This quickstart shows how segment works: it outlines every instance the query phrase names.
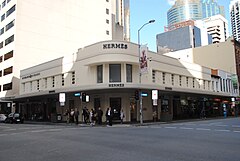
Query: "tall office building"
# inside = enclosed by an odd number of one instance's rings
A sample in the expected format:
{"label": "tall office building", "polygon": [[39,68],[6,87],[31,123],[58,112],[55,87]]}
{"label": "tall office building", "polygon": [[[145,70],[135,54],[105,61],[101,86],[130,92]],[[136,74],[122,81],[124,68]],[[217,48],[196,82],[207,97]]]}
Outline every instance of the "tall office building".
{"label": "tall office building", "polygon": [[231,23],[233,37],[238,41],[240,41],[240,15],[239,11],[240,5],[240,0],[232,0],[229,7]]}
{"label": "tall office building", "polygon": [[162,54],[171,51],[176,51],[185,49],[198,47],[211,44],[212,42],[212,37],[208,34],[206,30],[200,29],[197,25],[196,27],[195,21],[190,20],[185,22],[177,23],[176,24],[171,26],[168,31],[160,34],[157,34],[156,38],[157,48],[158,53]]}
{"label": "tall office building", "polygon": [[218,5],[217,0],[176,0],[175,4],[168,10],[167,15],[168,25],[172,25],[172,24],[181,22],[189,20],[198,20],[204,18],[210,17],[215,15],[222,14],[224,17],[224,8],[225,7]]}
{"label": "tall office building", "polygon": [[168,25],[170,25],[176,23],[182,22],[188,20],[197,20],[202,18],[202,13],[200,0],[176,0],[175,4],[168,10],[167,15]]}
{"label": "tall office building", "polygon": [[19,80],[20,70],[36,65],[43,62],[57,58],[64,55],[68,55],[77,52],[79,48],[101,41],[108,40],[129,40],[129,0],[60,0],[0,0],[0,14],[1,18],[0,25],[0,100],[11,98],[14,98],[19,93]]}

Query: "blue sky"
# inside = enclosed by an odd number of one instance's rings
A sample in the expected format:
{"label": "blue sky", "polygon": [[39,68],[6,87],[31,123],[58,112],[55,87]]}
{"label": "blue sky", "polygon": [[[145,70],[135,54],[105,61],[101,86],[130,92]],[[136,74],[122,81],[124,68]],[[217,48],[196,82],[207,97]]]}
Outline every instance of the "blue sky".
{"label": "blue sky", "polygon": [[[153,19],[155,20],[155,23],[149,24],[144,27],[140,32],[140,38],[141,44],[148,44],[149,50],[154,51],[156,51],[156,35],[160,33],[164,32],[164,28],[167,24],[167,12],[170,7],[172,6],[169,4],[175,0],[130,0],[130,26],[131,42],[137,43],[138,41],[137,33],[139,28],[144,24],[150,20]],[[225,10],[225,14],[228,21],[228,25],[230,26],[229,15],[229,8],[230,0],[218,0],[218,4],[224,6]]]}

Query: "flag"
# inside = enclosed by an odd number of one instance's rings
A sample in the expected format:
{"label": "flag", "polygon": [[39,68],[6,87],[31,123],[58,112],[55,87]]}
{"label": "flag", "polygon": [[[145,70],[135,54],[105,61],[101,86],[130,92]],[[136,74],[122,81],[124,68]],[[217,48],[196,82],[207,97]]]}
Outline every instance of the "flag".
{"label": "flag", "polygon": [[148,49],[147,50],[147,45],[141,45],[140,50],[140,65],[141,73],[147,73],[148,71],[147,57],[147,53]]}

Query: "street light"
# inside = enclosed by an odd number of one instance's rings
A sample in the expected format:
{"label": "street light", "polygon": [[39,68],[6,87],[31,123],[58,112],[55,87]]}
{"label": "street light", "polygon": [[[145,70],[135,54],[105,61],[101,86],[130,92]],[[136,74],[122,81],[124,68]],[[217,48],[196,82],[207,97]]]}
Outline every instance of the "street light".
{"label": "street light", "polygon": [[[141,72],[141,68],[140,64],[141,62],[140,47],[141,46],[140,43],[140,30],[145,26],[148,24],[156,22],[154,21],[156,20],[151,20],[141,26],[138,31],[138,47],[139,61],[139,86],[141,83],[141,74],[142,76]],[[142,110],[143,112],[142,107],[142,93],[140,89],[139,90],[140,98],[139,96],[140,102],[140,124],[143,124],[143,114]]]}

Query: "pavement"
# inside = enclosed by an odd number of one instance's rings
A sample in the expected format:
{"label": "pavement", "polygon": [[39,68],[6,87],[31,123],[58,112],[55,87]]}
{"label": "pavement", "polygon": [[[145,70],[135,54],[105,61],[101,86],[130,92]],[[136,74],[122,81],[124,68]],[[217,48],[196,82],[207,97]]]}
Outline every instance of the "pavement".
{"label": "pavement", "polygon": [[[122,123],[124,124],[117,123],[113,123],[113,127],[122,127],[139,126],[147,126],[151,125],[166,124],[176,123],[191,122],[204,120],[208,120],[225,119],[223,118],[225,117],[215,117],[211,118],[195,119],[174,120],[166,122],[159,121],[155,122],[145,122],[142,124],[139,123],[141,122],[131,123]],[[28,124],[51,125],[69,126],[87,127],[91,127],[92,125],[88,123],[88,124],[83,123],[79,123],[77,126],[75,123],[57,122],[52,122],[28,121],[24,121],[24,124]],[[92,126],[94,127],[107,127],[106,123],[101,124],[103,125],[100,125],[96,124]],[[234,118],[230,116],[231,117],[224,118],[226,119],[229,118]]]}

